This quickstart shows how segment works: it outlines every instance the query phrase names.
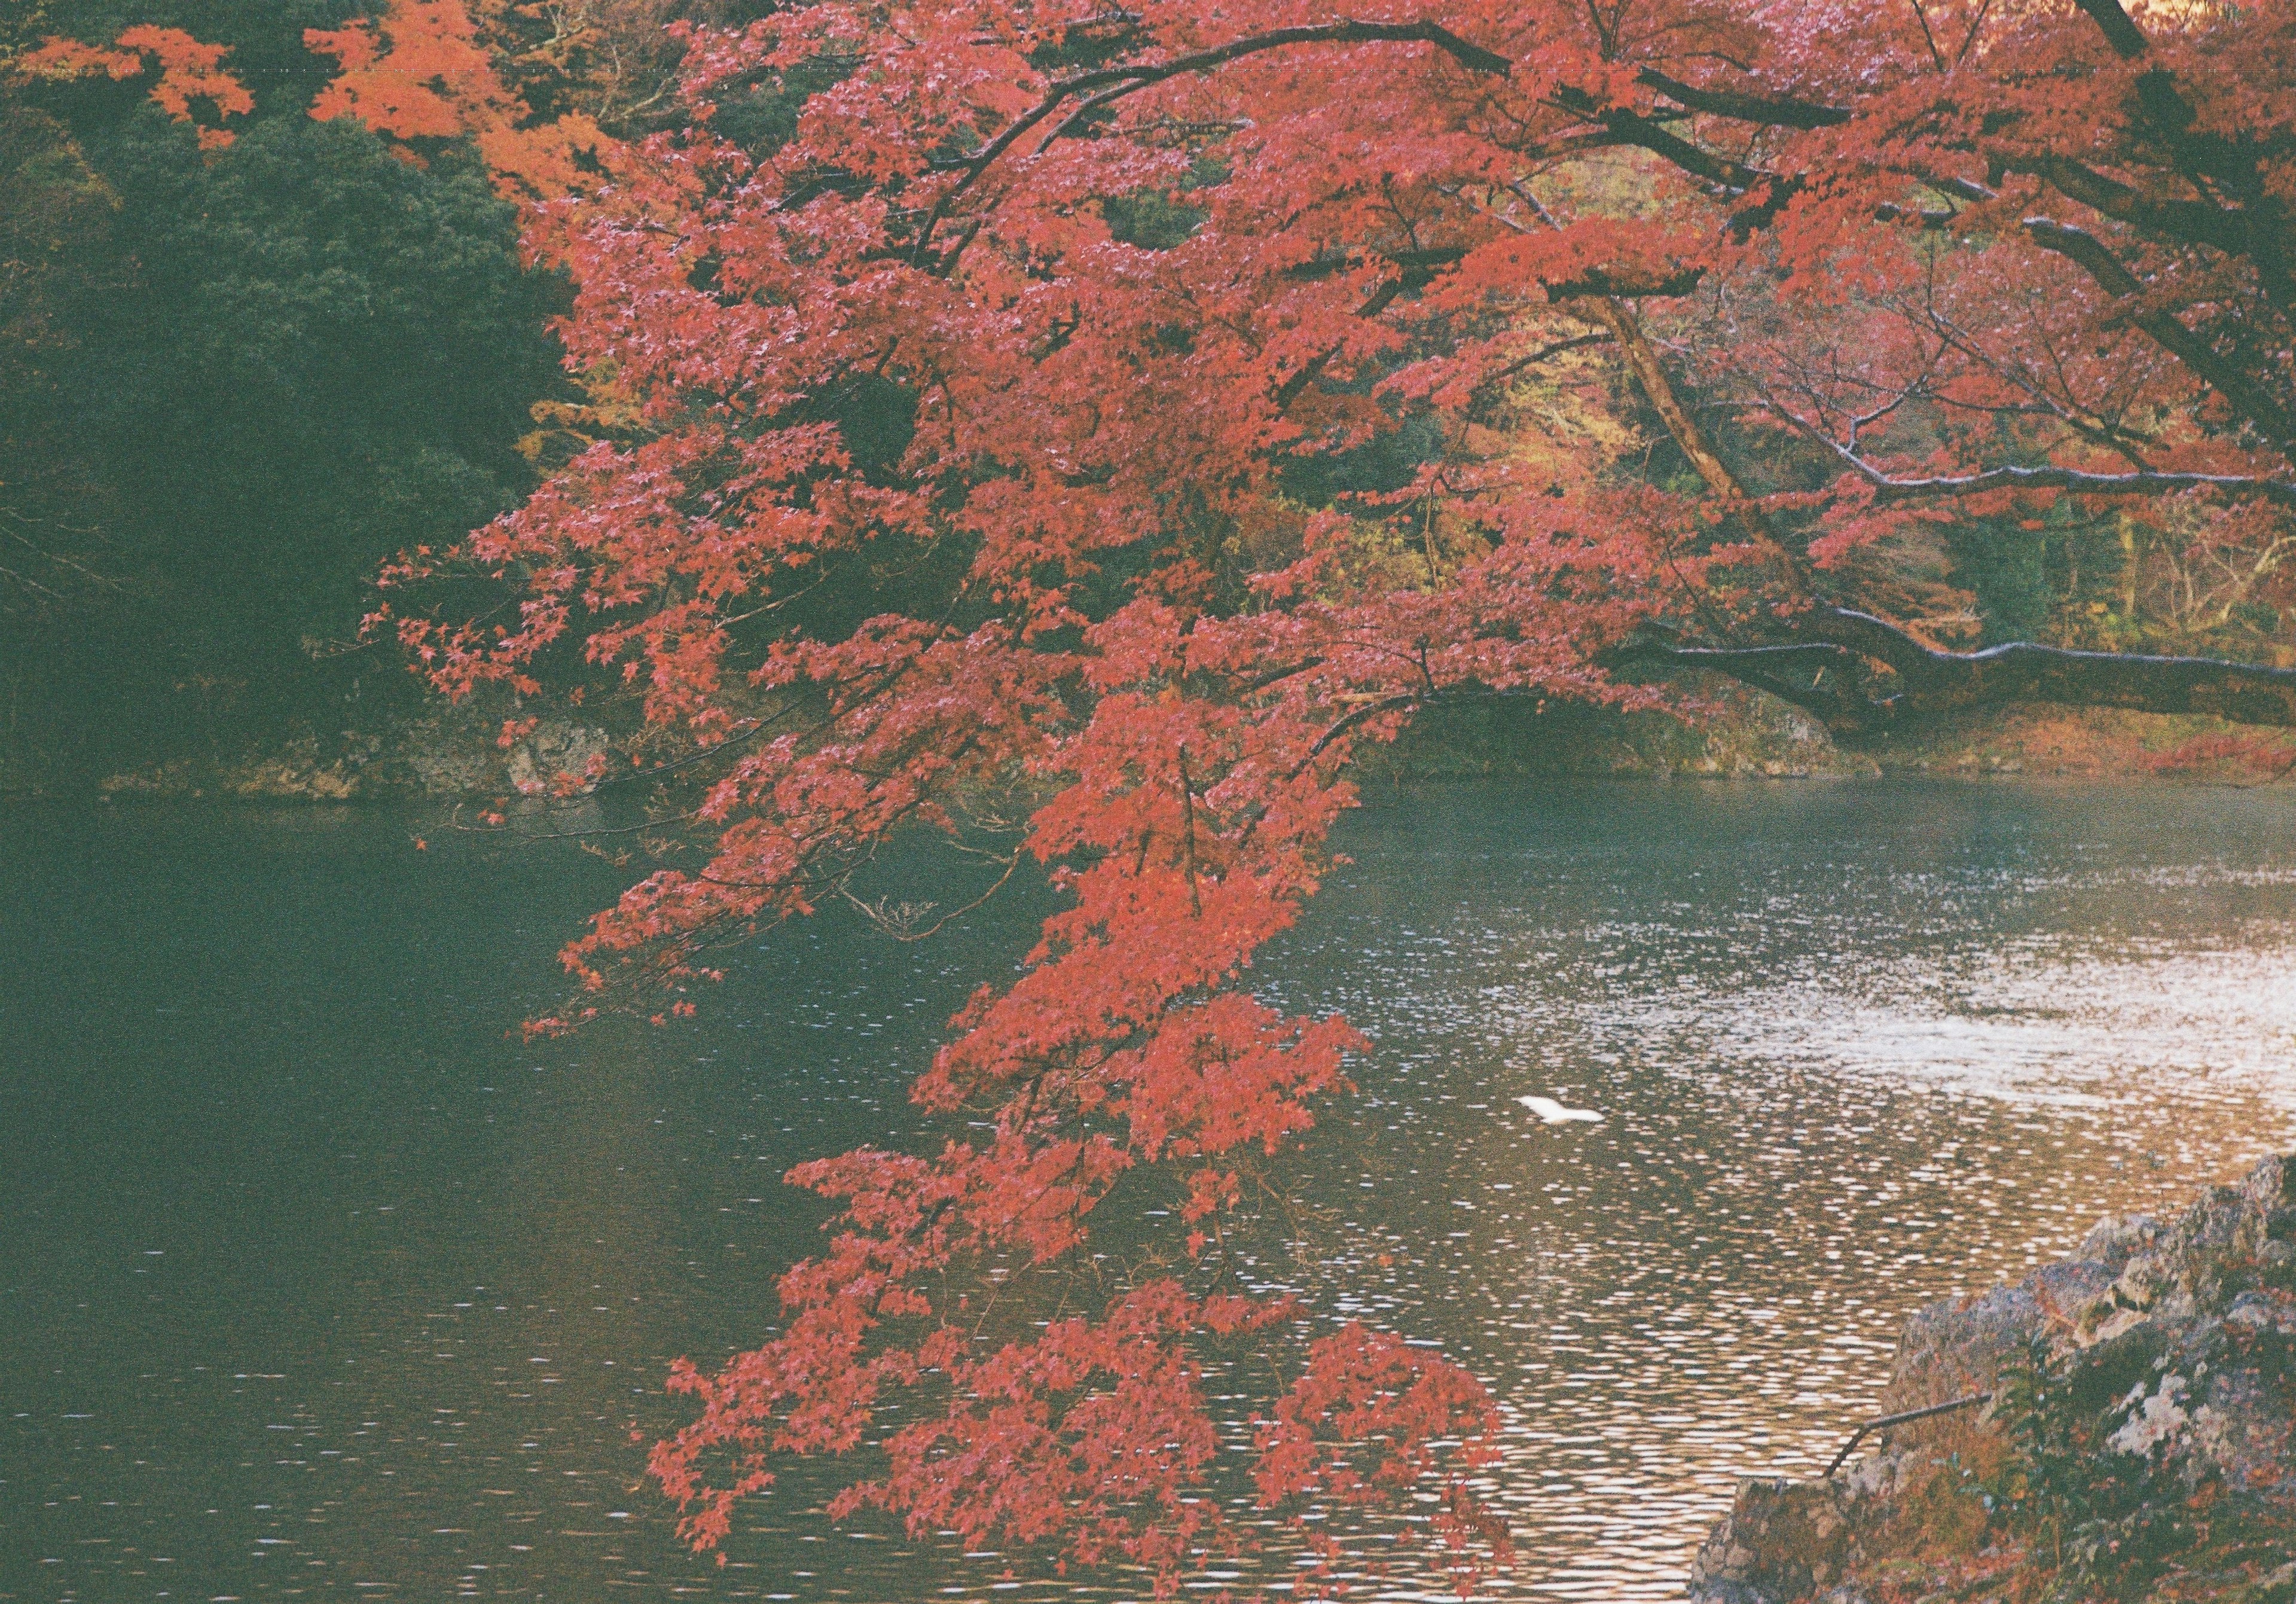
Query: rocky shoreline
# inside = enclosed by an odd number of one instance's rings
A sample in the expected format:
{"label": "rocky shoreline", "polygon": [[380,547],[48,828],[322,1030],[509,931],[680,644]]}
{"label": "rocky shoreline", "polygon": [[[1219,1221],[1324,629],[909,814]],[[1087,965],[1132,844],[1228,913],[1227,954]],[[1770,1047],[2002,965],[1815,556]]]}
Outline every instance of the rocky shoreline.
{"label": "rocky shoreline", "polygon": [[[2261,776],[2240,762],[2182,755],[2215,737],[2248,736],[2278,745],[2282,732],[2251,729],[2213,719],[2016,705],[1851,743],[1837,740],[1809,713],[1719,676],[1694,676],[1682,683],[1679,712],[1611,710],[1513,699],[1472,701],[1430,709],[1400,743],[1361,753],[1359,773],[1367,786],[1494,777],[1853,780],[1905,774],[1976,778],[2021,777],[2121,781],[2163,776],[2252,784]],[[528,722],[509,698],[483,696],[456,706],[436,702],[355,729],[275,731],[251,735],[229,749],[78,774],[0,752],[0,797],[97,795],[116,801],[233,798],[255,801],[334,802],[415,798],[475,800],[535,794],[619,744],[610,722],[552,716]],[[512,718],[525,731],[505,745],[499,736]]]}
{"label": "rocky shoreline", "polygon": [[2213,1188],[2173,1222],[2140,1215],[2100,1223],[2076,1254],[2013,1287],[1923,1308],[1907,1321],[1882,1409],[1896,1414],[1983,1392],[1988,1403],[1887,1429],[1831,1479],[1747,1481],[1696,1559],[1689,1588],[1693,1604],[2021,1604],[2046,1600],[2282,1604],[2296,1601],[2296,1156],[2264,1160],[2236,1186]]}
{"label": "rocky shoreline", "polygon": [[[160,802],[222,799],[274,802],[334,803],[400,800],[480,801],[548,793],[561,774],[581,774],[591,760],[613,752],[615,733],[602,724],[562,717],[519,718],[520,709],[504,698],[489,697],[458,705],[439,703],[360,728],[320,732],[308,727],[250,736],[226,752],[199,753],[86,773],[32,762],[0,763],[0,797],[86,797],[115,802]],[[516,719],[517,732],[505,741],[504,723]]]}
{"label": "rocky shoreline", "polygon": [[1770,779],[1853,779],[1902,776],[1980,778],[2018,777],[2115,781],[2169,777],[2243,784],[2261,777],[2252,767],[2208,755],[2211,742],[2250,740],[2268,748],[2289,744],[2283,732],[2234,725],[2216,719],[2044,705],[2014,705],[1932,720],[1855,742],[1838,738],[1805,711],[1718,675],[1690,675],[1672,683],[1679,710],[1620,712],[1576,704],[1544,704],[1515,698],[1471,701],[1428,710],[1397,745],[1363,753],[1359,763],[1366,783],[1488,777]]}

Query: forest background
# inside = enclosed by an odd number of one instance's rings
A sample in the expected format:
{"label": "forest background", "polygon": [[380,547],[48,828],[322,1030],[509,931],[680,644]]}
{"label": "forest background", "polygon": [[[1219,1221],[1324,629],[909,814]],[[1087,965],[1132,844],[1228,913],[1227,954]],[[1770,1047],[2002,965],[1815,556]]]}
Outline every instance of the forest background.
{"label": "forest background", "polygon": [[736,21],[718,0],[578,0],[573,4],[402,4],[381,34],[350,0],[54,0],[0,17],[0,780],[70,785],[135,766],[223,759],[297,737],[334,745],[419,705],[424,694],[390,644],[360,637],[380,569],[396,552],[450,543],[520,501],[564,453],[552,424],[584,401],[549,325],[569,302],[563,273],[521,252],[520,206],[568,187],[574,144],[642,134],[683,114],[669,82],[682,48],[668,29],[678,20]]}

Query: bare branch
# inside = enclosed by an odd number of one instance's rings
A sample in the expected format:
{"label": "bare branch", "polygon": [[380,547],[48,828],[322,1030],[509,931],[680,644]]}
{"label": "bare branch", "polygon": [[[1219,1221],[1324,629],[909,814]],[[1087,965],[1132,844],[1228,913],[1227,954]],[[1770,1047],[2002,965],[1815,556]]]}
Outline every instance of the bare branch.
{"label": "bare branch", "polygon": [[1851,462],[1875,489],[1878,501],[1970,495],[2005,489],[2059,489],[2090,495],[2159,495],[2203,489],[2234,497],[2254,497],[2296,506],[2296,482],[2261,477],[2147,471],[2116,473],[2099,473],[2052,466],[2002,466],[1967,475],[1908,479],[1887,477],[1857,458]]}
{"label": "bare branch", "polygon": [[[2168,311],[2159,308],[2136,309],[2131,320],[2284,448],[2296,447],[2296,420],[2211,350],[2205,341]],[[2124,300],[2142,294],[2142,284],[2101,241],[2084,230],[2035,215],[2022,221],[2027,235],[2042,249],[2065,257],[2079,266],[2108,293]]]}
{"label": "bare branch", "polygon": [[[2244,723],[2285,728],[2296,725],[2296,670],[2214,659],[2094,652],[2015,642],[1969,654],[1931,647],[1893,622],[1853,609],[1819,605],[1795,618],[1792,629],[1804,639],[1784,646],[1704,648],[1644,639],[1620,654],[1625,660],[1652,659],[1719,671],[1819,713],[1838,728],[1867,729],[1950,712],[2021,702],[2111,707],[2160,713],[2207,714]],[[1851,671],[1857,658],[1871,659],[1895,671],[1889,695],[1871,698],[1854,687]],[[1838,688],[1827,688],[1824,676],[1832,670]],[[1795,676],[1803,668],[1817,670],[1808,680]]]}

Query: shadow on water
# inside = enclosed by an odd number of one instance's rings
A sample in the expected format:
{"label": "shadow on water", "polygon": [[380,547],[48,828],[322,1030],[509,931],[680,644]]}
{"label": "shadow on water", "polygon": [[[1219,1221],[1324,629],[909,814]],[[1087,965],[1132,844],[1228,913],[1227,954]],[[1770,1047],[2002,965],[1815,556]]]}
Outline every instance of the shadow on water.
{"label": "shadow on water", "polygon": [[[812,1246],[822,1210],[776,1182],[798,1158],[918,1134],[902,1090],[948,1011],[1021,950],[1036,909],[1015,901],[932,944],[901,948],[827,917],[747,958],[696,1022],[522,1045],[507,1028],[559,998],[552,950],[620,881],[594,859],[435,834],[415,852],[412,815],[225,811],[0,814],[0,1600],[697,1596],[892,1601],[996,1593],[1128,1596],[1129,1579],[1004,1581],[1002,1560],[825,1525],[804,1481],[755,1506],[723,1569],[685,1555],[640,1477],[644,1442],[683,1417],[658,1390],[668,1358],[729,1352],[771,1319],[773,1276]],[[1357,1100],[1315,1137],[1312,1254],[1259,1271],[1318,1304],[1440,1340],[1490,1382],[1508,1424],[1489,1491],[1510,1511],[1525,1559],[1492,1592],[1602,1599],[1677,1596],[1690,1551],[1742,1473],[1812,1470],[1879,1393],[1896,1323],[1920,1301],[1980,1287],[2065,1250],[2105,1211],[2168,1207],[2296,1132],[2296,798],[2275,793],[1899,786],[1470,788],[1371,807],[1346,822],[1347,868],[1257,974],[1287,1006],[1344,1011],[1376,1040]],[[1601,1123],[1544,1126],[1513,1099],[1532,1092],[1602,1111]],[[1439,1585],[1404,1559],[1370,1592],[1412,1597]],[[1203,1582],[1281,1580],[1281,1558]]]}

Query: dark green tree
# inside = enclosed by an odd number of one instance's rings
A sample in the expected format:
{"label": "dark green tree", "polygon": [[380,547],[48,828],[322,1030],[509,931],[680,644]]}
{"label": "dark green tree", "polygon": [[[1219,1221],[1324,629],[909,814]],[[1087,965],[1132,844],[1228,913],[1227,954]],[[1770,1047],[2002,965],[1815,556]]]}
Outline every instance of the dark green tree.
{"label": "dark green tree", "polygon": [[398,679],[342,648],[354,640],[377,567],[402,547],[448,541],[517,501],[531,477],[519,449],[533,403],[560,383],[547,320],[561,293],[555,279],[521,262],[515,216],[469,152],[449,146],[414,164],[354,121],[313,122],[300,79],[283,68],[228,150],[201,152],[193,133],[114,85],[12,86],[0,119],[9,274],[1,283],[0,509],[12,516],[21,583],[0,575],[0,646],[20,736],[29,699],[44,747],[78,746],[93,762],[161,755],[181,740],[212,746],[297,719],[340,727],[332,704]]}

